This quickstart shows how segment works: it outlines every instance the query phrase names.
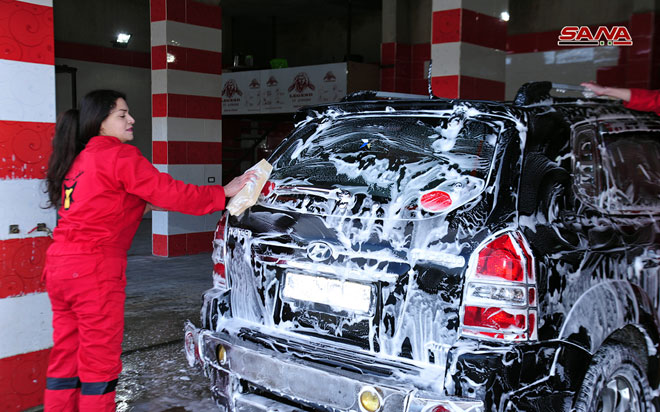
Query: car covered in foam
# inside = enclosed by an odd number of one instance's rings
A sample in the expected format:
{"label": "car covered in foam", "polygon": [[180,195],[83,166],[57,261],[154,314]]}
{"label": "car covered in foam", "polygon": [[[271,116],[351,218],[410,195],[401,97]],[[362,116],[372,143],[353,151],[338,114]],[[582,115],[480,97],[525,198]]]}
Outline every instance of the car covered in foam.
{"label": "car covered in foam", "polygon": [[203,368],[221,411],[389,411],[404,412],[513,411],[652,411],[659,382],[658,323],[660,263],[660,120],[656,115],[630,111],[615,102],[582,98],[557,98],[550,95],[551,83],[541,82],[524,85],[512,103],[439,99],[379,98],[378,93],[360,93],[335,104],[307,108],[298,112],[296,128],[269,159],[274,169],[256,204],[238,216],[224,215],[215,232],[213,288],[205,292],[200,325],[186,324],[185,345],[189,362]]}

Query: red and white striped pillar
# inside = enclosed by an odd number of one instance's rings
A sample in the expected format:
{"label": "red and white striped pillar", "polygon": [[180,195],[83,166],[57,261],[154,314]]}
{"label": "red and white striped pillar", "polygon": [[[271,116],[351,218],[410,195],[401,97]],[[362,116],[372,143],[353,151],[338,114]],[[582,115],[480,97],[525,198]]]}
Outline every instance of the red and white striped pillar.
{"label": "red and white striped pillar", "polygon": [[41,277],[46,250],[51,241],[46,232],[35,230],[39,222],[51,229],[56,225],[56,215],[54,209],[42,209],[46,204],[44,178],[50,151],[55,119],[55,84],[53,19],[52,0],[0,0],[0,197],[4,200],[0,211],[0,332],[0,411],[20,411],[42,404],[49,350],[52,346],[52,315],[49,301]]}
{"label": "red and white striped pillar", "polygon": [[507,23],[500,19],[501,12],[507,11],[508,0],[492,0],[480,2],[464,0],[433,0],[432,41],[431,55],[432,61],[432,83],[433,93],[438,97],[495,100],[503,100],[505,96],[505,58]]}
{"label": "red and white striped pillar", "polygon": [[[222,168],[222,141],[221,100],[222,46],[221,7],[190,0],[151,0],[152,90],[152,110],[153,162],[159,170],[168,173],[176,179],[199,185],[212,184],[221,184]],[[198,217],[172,212],[154,212],[152,224],[153,230],[153,254],[159,256],[175,256],[198,253],[212,250],[213,231],[221,213]]]}

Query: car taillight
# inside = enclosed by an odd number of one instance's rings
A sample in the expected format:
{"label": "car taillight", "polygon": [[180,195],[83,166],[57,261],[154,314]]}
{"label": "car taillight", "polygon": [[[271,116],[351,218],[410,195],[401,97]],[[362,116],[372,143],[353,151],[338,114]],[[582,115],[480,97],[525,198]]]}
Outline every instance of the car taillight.
{"label": "car taillight", "polygon": [[227,287],[225,268],[225,242],[226,226],[228,214],[224,213],[218,222],[214,236],[214,248],[212,256],[214,265],[213,270],[213,279],[214,287],[223,289]]}
{"label": "car taillight", "polygon": [[479,248],[468,269],[461,312],[461,332],[466,335],[516,341],[537,339],[537,330],[536,285],[533,259],[526,241],[519,233],[505,233]]}
{"label": "car taillight", "polygon": [[271,181],[266,181],[260,194],[264,197],[267,197],[275,188],[275,183],[274,183]]}

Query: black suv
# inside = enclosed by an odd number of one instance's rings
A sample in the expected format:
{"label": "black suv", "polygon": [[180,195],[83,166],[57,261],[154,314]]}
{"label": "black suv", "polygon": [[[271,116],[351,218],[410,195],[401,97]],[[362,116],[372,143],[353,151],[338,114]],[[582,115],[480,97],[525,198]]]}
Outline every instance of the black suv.
{"label": "black suv", "polygon": [[298,113],[296,128],[270,158],[274,170],[256,205],[239,216],[224,216],[215,232],[214,287],[205,293],[200,328],[186,324],[185,343],[188,362],[200,364],[208,377],[221,411],[352,411],[371,412],[546,411],[653,411],[659,386],[660,120],[656,115],[627,110],[618,103],[596,99],[550,97],[551,83],[541,82],[524,85],[512,103],[435,99],[380,99],[377,93],[359,93],[340,103],[308,108]]}

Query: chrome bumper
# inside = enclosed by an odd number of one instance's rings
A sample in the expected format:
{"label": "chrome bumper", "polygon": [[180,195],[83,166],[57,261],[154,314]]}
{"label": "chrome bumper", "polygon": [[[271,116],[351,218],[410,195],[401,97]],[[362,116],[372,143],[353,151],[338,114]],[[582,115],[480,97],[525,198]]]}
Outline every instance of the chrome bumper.
{"label": "chrome bumper", "polygon": [[[376,412],[430,412],[437,406],[442,406],[452,412],[484,412],[483,402],[471,399],[441,398],[444,369],[405,364],[362,354],[350,353],[350,362],[342,362],[343,353],[300,336],[276,336],[276,331],[268,330],[261,331],[258,327],[227,318],[221,325],[221,333],[197,328],[188,321],[186,325],[186,353],[190,364],[200,364],[211,379],[212,389],[221,407],[230,412],[264,412],[269,411],[290,412],[303,410],[287,404],[301,405],[307,409],[334,411],[366,411],[361,405],[359,399],[360,394],[366,387],[378,393],[381,407]],[[218,359],[217,349],[221,344],[225,352],[224,359]],[[435,391],[429,391],[428,384],[438,383]]]}

